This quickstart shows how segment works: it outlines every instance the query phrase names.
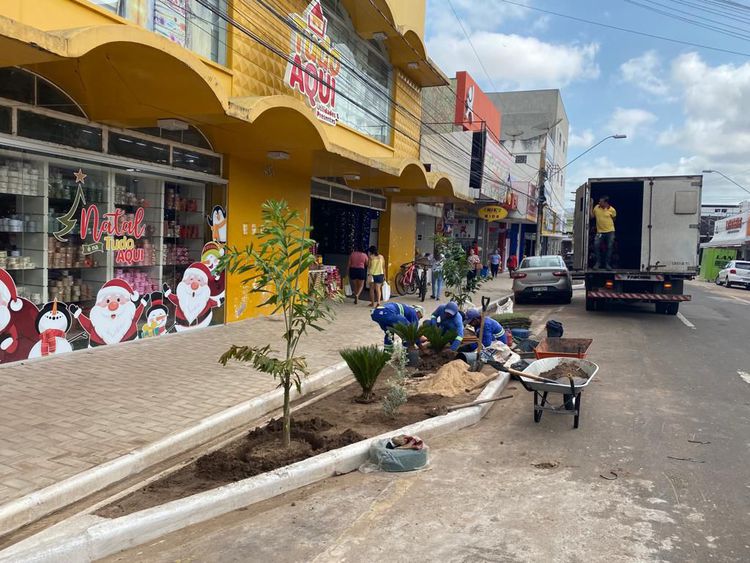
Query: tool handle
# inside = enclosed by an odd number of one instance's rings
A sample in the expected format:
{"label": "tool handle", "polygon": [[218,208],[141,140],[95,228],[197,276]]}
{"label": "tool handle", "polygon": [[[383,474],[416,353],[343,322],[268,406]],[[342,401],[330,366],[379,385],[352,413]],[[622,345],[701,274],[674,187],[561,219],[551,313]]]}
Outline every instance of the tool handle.
{"label": "tool handle", "polygon": [[542,382],[557,384],[560,382],[553,380],[544,378],[534,375],[519,371],[508,367],[504,367],[500,368],[512,375],[520,377],[524,377],[530,379]]}
{"label": "tool handle", "polygon": [[501,375],[498,373],[489,377],[483,381],[475,385],[470,388],[465,389],[466,393],[471,392],[475,390],[484,386],[495,379]]}
{"label": "tool handle", "polygon": [[478,405],[502,400],[509,399],[513,397],[513,395],[509,395],[496,398],[477,401],[452,406],[445,409],[449,412],[463,408],[467,408]]}
{"label": "tool handle", "polygon": [[490,297],[486,296],[482,296],[481,300],[482,310],[484,312],[486,312],[488,307],[490,303]]}

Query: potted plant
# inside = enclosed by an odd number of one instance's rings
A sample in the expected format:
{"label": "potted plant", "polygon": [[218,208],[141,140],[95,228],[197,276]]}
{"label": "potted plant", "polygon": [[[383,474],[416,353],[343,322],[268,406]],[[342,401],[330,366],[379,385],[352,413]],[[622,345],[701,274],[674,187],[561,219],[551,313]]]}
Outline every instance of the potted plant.
{"label": "potted plant", "polygon": [[310,329],[323,330],[319,323],[324,320],[332,321],[334,314],[324,290],[300,283],[316,260],[311,250],[316,242],[308,237],[312,229],[298,211],[290,209],[286,201],[268,200],[262,204],[262,222],[257,244],[253,242],[243,250],[229,248],[221,260],[219,268],[243,277],[242,284],[251,287],[250,292],[261,294],[264,298],[261,307],[269,307],[271,314],[279,313],[283,316],[284,330],[282,337],[284,344],[284,351],[279,358],[270,346],[233,346],[220,357],[219,362],[225,366],[230,359],[248,363],[254,368],[279,379],[284,392],[283,415],[283,443],[286,448],[290,446],[291,426],[290,395],[293,384],[301,391],[301,378],[309,373],[305,357],[295,355],[301,337]]}
{"label": "potted plant", "polygon": [[393,333],[400,337],[406,348],[409,367],[415,367],[419,365],[420,359],[418,344],[421,337],[419,325],[411,323],[398,323],[392,327]]}
{"label": "potted plant", "polygon": [[366,403],[374,402],[375,398],[373,393],[373,389],[378,378],[383,369],[390,359],[390,354],[379,347],[375,345],[340,350],[341,357],[345,360],[354,377],[362,389],[362,395],[355,399],[357,402]]}

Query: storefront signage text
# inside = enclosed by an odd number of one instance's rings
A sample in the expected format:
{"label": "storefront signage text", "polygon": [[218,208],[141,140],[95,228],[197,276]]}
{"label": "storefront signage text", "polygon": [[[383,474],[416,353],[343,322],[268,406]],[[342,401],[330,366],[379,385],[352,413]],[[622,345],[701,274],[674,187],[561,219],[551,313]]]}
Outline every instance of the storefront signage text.
{"label": "storefront signage text", "polygon": [[303,15],[292,14],[293,23],[304,32],[293,31],[291,38],[291,60],[287,65],[285,76],[286,85],[304,95],[308,104],[315,112],[317,118],[326,123],[335,126],[339,118],[335,109],[336,93],[336,79],[341,69],[340,52],[334,48],[327,33],[327,19],[324,14],[319,0],[313,0],[308,6]]}
{"label": "storefront signage text", "polygon": [[504,219],[508,216],[508,210],[503,207],[499,206],[486,206],[478,210],[478,216],[483,219],[487,221],[500,221]]}
{"label": "storefront signage text", "polygon": [[122,265],[130,265],[144,260],[144,249],[135,247],[135,239],[139,239],[144,236],[146,228],[144,223],[145,208],[139,207],[131,220],[124,219],[125,211],[117,208],[114,212],[105,213],[100,217],[99,211],[95,204],[81,210],[80,227],[80,238],[85,239],[90,225],[94,243],[84,245],[83,254],[89,254],[100,251],[115,251],[115,263]]}
{"label": "storefront signage text", "polygon": [[741,229],[743,223],[743,219],[740,215],[739,217],[735,217],[727,220],[726,223],[726,230],[728,231]]}

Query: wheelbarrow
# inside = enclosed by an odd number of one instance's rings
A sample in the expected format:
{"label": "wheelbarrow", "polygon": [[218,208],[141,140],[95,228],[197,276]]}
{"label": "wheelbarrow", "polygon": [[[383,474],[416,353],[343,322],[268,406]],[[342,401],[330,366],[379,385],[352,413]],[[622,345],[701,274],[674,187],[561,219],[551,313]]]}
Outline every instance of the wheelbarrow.
{"label": "wheelbarrow", "polygon": [[[598,371],[598,365],[585,359],[555,357],[536,360],[521,372],[510,372],[516,375],[525,389],[534,393],[534,420],[537,424],[545,411],[555,414],[564,414],[574,416],[573,427],[578,429],[581,410],[581,398],[583,391],[589,384]],[[588,378],[567,378],[555,381],[540,377],[540,375],[563,363],[571,363],[577,365],[586,374]],[[563,396],[562,404],[552,405],[549,400],[549,394],[559,394]]]}

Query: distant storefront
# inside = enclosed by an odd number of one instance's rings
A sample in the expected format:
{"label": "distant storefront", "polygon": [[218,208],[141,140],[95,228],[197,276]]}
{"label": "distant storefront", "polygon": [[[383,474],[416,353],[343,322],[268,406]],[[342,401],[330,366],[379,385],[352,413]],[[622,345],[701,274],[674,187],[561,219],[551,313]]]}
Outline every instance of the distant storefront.
{"label": "distant storefront", "polygon": [[715,221],[713,236],[710,241],[701,244],[701,278],[712,282],[727,262],[734,259],[750,260],[750,211]]}

